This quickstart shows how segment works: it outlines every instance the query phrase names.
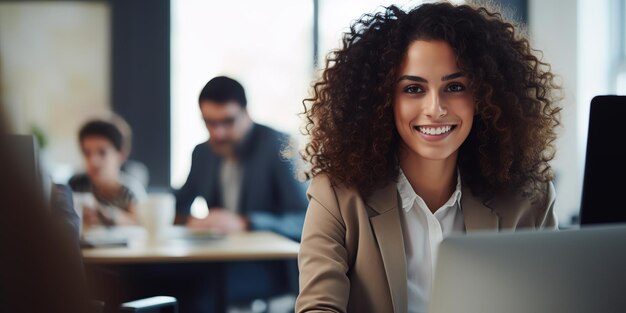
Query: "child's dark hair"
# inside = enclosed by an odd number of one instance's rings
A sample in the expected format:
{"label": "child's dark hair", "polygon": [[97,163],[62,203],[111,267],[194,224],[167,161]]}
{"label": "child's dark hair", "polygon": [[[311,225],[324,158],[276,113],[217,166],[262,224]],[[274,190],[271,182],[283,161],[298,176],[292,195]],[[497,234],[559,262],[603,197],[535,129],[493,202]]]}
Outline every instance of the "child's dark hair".
{"label": "child's dark hair", "polygon": [[111,142],[117,151],[121,152],[123,149],[123,137],[121,131],[112,123],[106,121],[100,120],[93,120],[88,122],[80,129],[79,136],[79,143],[82,143],[86,137],[101,137],[106,139]]}

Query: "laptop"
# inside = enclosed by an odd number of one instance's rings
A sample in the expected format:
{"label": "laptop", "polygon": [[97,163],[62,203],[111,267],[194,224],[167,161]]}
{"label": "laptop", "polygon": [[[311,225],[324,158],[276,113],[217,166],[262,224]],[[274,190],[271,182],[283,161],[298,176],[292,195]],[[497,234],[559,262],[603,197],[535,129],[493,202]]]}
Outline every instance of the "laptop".
{"label": "laptop", "polygon": [[430,313],[556,313],[560,312],[575,313],[601,312],[606,313],[626,312],[626,225],[606,225],[559,231],[525,231],[506,233],[488,233],[447,238],[441,243],[433,284]]}
{"label": "laptop", "polygon": [[624,127],[626,114],[626,96],[597,96],[592,99],[590,107],[589,124],[581,206],[580,211],[580,219],[581,225],[612,223],[626,223],[626,202],[621,200],[623,194],[626,189],[626,144]]}

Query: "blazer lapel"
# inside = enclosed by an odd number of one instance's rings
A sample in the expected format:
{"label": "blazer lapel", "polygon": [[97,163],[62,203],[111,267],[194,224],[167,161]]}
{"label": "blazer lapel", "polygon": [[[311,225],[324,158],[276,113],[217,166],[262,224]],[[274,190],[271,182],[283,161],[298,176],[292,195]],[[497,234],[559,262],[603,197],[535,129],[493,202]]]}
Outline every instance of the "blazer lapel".
{"label": "blazer lapel", "polygon": [[467,234],[477,231],[492,230],[499,230],[499,222],[500,218],[495,210],[491,209],[489,201],[484,201],[473,195],[469,187],[463,185],[462,189],[461,206],[463,213],[464,220]]}
{"label": "blazer lapel", "polygon": [[208,175],[206,190],[207,190],[207,197],[205,197],[209,208],[214,207],[222,207],[223,203],[221,185],[219,182],[220,176],[220,171],[222,160],[216,156],[212,157],[209,163],[206,175]]}
{"label": "blazer lapel", "polygon": [[404,313],[408,311],[407,292],[407,280],[406,257],[404,247],[401,223],[399,213],[400,204],[395,182],[387,186],[374,192],[366,201],[371,208],[379,214],[371,217],[370,220],[382,257],[391,295],[394,312],[400,313]]}

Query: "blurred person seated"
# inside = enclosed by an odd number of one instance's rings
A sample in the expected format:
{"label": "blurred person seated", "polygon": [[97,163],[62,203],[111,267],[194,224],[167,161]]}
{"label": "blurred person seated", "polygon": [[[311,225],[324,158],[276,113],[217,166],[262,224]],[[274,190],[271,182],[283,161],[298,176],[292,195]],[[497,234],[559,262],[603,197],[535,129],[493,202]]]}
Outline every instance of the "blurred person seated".
{"label": "blurred person seated", "polygon": [[[289,137],[266,126],[254,123],[246,109],[247,102],[243,86],[238,82],[228,77],[220,76],[210,80],[202,90],[199,97],[199,108],[210,137],[208,141],[198,144],[193,151],[191,168],[186,182],[176,194],[177,206],[177,223],[186,223],[189,228],[213,230],[223,233],[231,233],[249,230],[270,230],[299,241],[307,202],[305,194],[305,185],[296,179],[292,160],[283,158],[282,150],[289,144]],[[190,207],[198,195],[205,199],[210,212],[208,216],[200,219],[190,216]]]}
{"label": "blurred person seated", "polygon": [[130,225],[137,224],[136,207],[138,201],[146,197],[145,187],[136,177],[121,170],[122,166],[127,158],[130,147],[126,146],[122,132],[113,122],[102,120],[93,120],[86,123],[79,131],[79,142],[86,166],[86,173],[73,176],[68,183],[78,199],[77,204],[82,205],[82,213],[83,225],[87,227],[98,225],[110,226],[115,225]]}
{"label": "blurred person seated", "polygon": [[[266,230],[278,233],[297,241],[300,240],[307,202],[305,193],[306,185],[296,179],[294,160],[286,158],[283,151],[290,143],[288,136],[266,126],[255,123],[246,110],[247,100],[243,86],[237,81],[221,75],[210,80],[201,91],[198,103],[201,115],[209,134],[209,140],[197,145],[193,151],[190,171],[186,182],[176,193],[177,222],[197,231],[212,231],[227,234],[255,230]],[[244,303],[256,299],[267,300],[286,293],[297,293],[297,266],[295,261],[271,262],[240,262],[228,264],[225,275],[229,284],[225,288],[227,303]],[[197,197],[204,198],[210,213],[204,218],[191,217],[191,206]]]}

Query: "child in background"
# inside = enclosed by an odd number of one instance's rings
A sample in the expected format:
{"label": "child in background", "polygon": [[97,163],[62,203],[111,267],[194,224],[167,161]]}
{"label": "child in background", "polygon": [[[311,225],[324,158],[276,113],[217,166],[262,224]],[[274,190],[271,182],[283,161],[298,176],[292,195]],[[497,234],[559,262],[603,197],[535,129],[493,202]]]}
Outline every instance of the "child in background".
{"label": "child in background", "polygon": [[128,156],[129,147],[124,141],[124,137],[121,131],[114,123],[103,120],[93,120],[86,123],[79,132],[79,142],[86,166],[86,173],[77,175],[70,179],[69,184],[80,200],[78,201],[82,207],[82,213],[83,225],[87,227],[98,225],[103,225],[107,226],[137,224],[136,207],[137,201],[145,197],[145,188],[136,178],[121,171],[122,166]]}

